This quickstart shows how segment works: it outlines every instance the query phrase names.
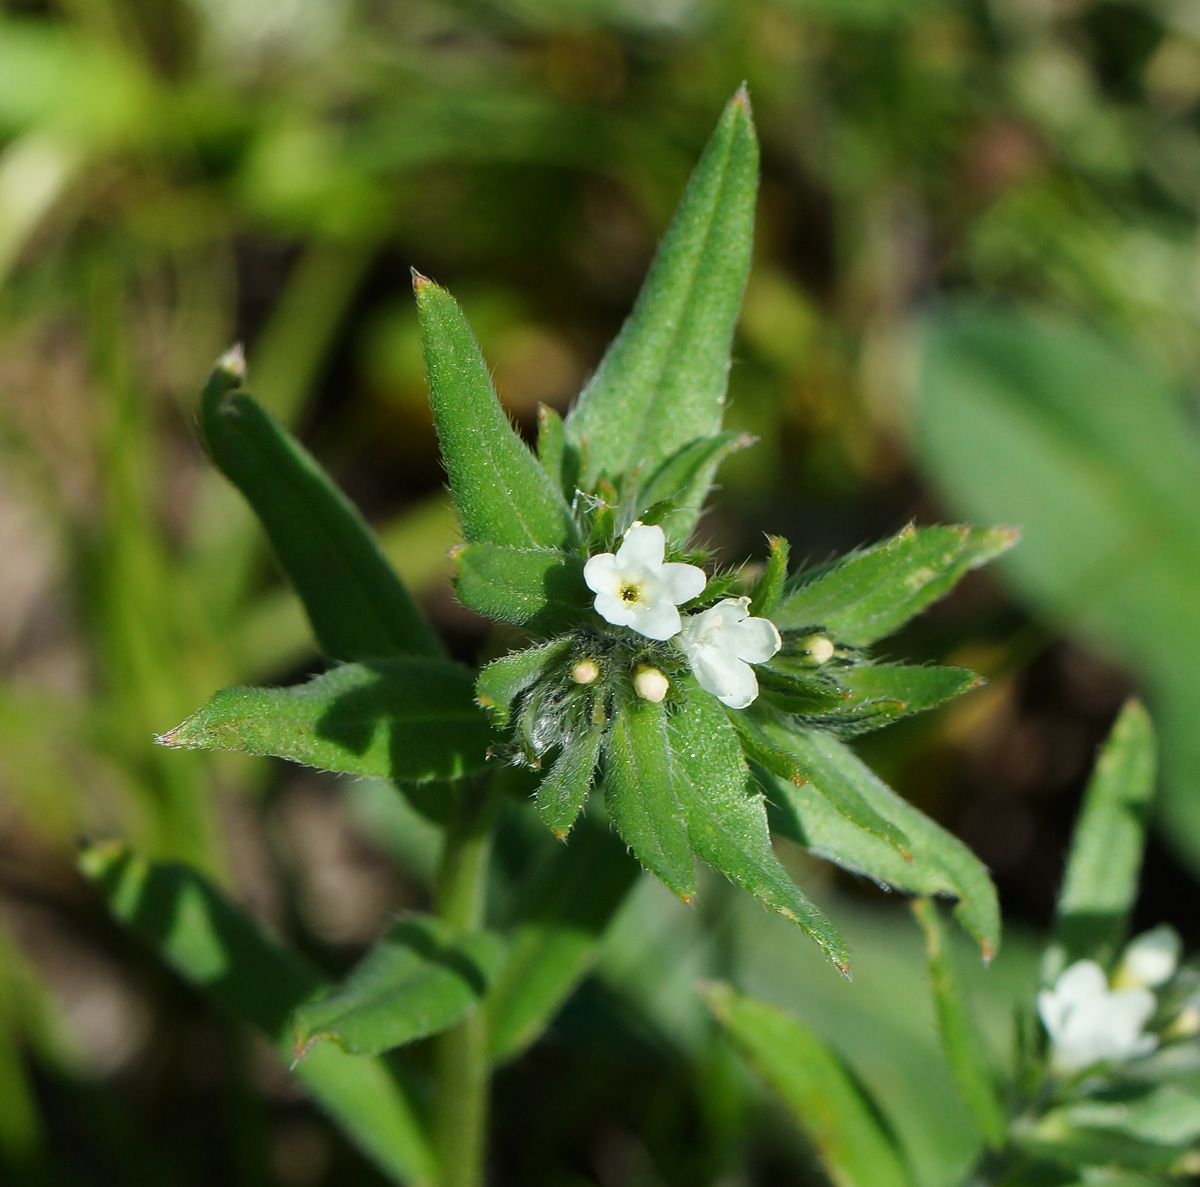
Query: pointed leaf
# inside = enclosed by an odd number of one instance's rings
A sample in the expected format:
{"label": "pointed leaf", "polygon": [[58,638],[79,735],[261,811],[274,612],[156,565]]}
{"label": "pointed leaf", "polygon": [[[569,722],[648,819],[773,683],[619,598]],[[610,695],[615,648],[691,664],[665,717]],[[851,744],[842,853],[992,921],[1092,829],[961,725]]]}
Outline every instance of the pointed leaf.
{"label": "pointed leaf", "polygon": [[[323,979],[297,954],[280,946],[195,872],[181,865],[149,863],[130,854],[123,846],[108,844],[86,849],[80,860],[81,869],[99,885],[114,916],[151,945],[182,979],[200,989],[229,1014],[263,1032],[288,1064],[293,1060],[290,1020],[293,1009],[324,988]],[[392,1181],[412,1187],[431,1187],[437,1178],[434,1156],[408,1093],[382,1061],[348,1055],[332,1045],[314,1052],[293,1071],[318,1103]]]}
{"label": "pointed leaf", "polygon": [[782,537],[768,536],[769,555],[765,569],[751,596],[749,611],[752,616],[771,618],[778,604],[785,586],[790,548],[788,541]]}
{"label": "pointed leaf", "polygon": [[509,956],[486,1001],[490,1058],[498,1063],[512,1058],[535,1041],[591,966],[597,954],[599,940],[637,877],[640,868],[610,829],[584,818],[576,825],[568,846],[560,846],[520,892],[509,940]]}
{"label": "pointed leaf", "polygon": [[498,658],[484,667],[476,682],[476,700],[488,713],[494,725],[499,729],[509,724],[513,702],[567,655],[571,646],[571,639],[561,639]]}
{"label": "pointed leaf", "polygon": [[456,564],[455,593],[465,606],[483,615],[546,633],[579,623],[589,611],[593,597],[583,580],[583,561],[580,557],[549,549],[518,549],[486,544],[468,544],[456,548],[452,554]]}
{"label": "pointed leaf", "polygon": [[806,930],[843,974],[849,971],[849,958],[842,938],[831,922],[805,897],[780,864],[772,849],[763,799],[753,788],[737,737],[719,702],[702,690],[692,677],[686,678],[687,703],[670,716],[668,725],[675,787],[686,818],[688,839],[695,854],[769,907]]}
{"label": "pointed leaf", "polygon": [[470,327],[454,299],[443,289],[414,271],[414,288],[420,317],[433,413],[454,502],[466,541],[525,548],[556,548],[570,540],[573,530],[569,509],[549,475],[515,432],[497,398],[488,369]]}
{"label": "pointed leaf", "polygon": [[539,785],[536,794],[538,808],[544,822],[560,839],[565,838],[582,809],[591,787],[603,736],[602,728],[586,726],[568,738],[548,774]]}
{"label": "pointed leaf", "polygon": [[1156,756],[1153,726],[1145,709],[1134,699],[1125,704],[1099,756],[1088,785],[1074,833],[1056,913],[1055,937],[1042,975],[1050,980],[1075,960],[1089,958],[1107,964],[1114,958],[1136,898],[1145,840],[1145,828],[1155,786]]}
{"label": "pointed leaf", "polygon": [[456,1023],[481,1002],[504,957],[501,938],[485,931],[459,936],[435,918],[413,914],[397,921],[343,982],[324,997],[298,1007],[293,1019],[296,1056],[303,1057],[319,1040],[332,1040],[351,1054],[374,1055],[439,1032]]}
{"label": "pointed leaf", "polygon": [[950,1068],[962,1097],[992,1148],[999,1149],[1005,1144],[1007,1121],[983,1047],[972,1021],[970,1005],[964,997],[950,954],[936,903],[929,898],[917,898],[912,904],[914,913],[925,934],[926,954],[939,1031]]}
{"label": "pointed leaf", "polygon": [[994,559],[1016,543],[1017,533],[1010,529],[972,529],[964,527],[936,527],[917,529],[910,525],[892,538],[864,550],[848,554],[829,565],[794,577],[772,618],[781,630],[821,626],[839,643],[864,647],[891,633],[951,590],[964,574]]}
{"label": "pointed leaf", "polygon": [[[681,544],[686,541],[712,484],[716,471],[723,460],[731,454],[752,444],[754,438],[738,432],[726,432],[691,442],[678,450],[663,462],[643,484],[637,495],[632,517],[661,524],[671,542]],[[650,509],[662,506],[663,511],[657,515],[650,514]]]}
{"label": "pointed leaf", "polygon": [[721,426],[733,329],[750,262],[758,163],[758,153],[747,96],[742,90],[730,101],[671,221],[633,311],[567,420],[568,440],[585,449],[583,484],[589,491],[600,477],[617,478],[643,463],[649,470],[695,439],[716,435]]}
{"label": "pointed leaf", "polygon": [[606,736],[603,787],[607,808],[617,830],[639,861],[684,900],[690,900],[694,893],[694,868],[683,811],[676,792],[663,705],[641,700],[619,709]]}
{"label": "pointed leaf", "polygon": [[394,659],[338,667],[301,685],[286,689],[234,688],[218,691],[200,711],[157,740],[166,745],[179,748],[234,750],[257,755],[273,755],[326,770],[390,778],[411,783],[457,778],[482,769],[492,736],[482,711],[474,704],[471,673],[465,668],[446,660]]}
{"label": "pointed leaf", "polygon": [[301,599],[321,650],[332,658],[349,661],[392,655],[441,656],[445,650],[384,557],[361,515],[308,453],[248,395],[237,393],[244,369],[240,354],[232,352],[217,364],[201,398],[200,420],[204,441],[214,463],[247,499],[267,533],[277,559]]}
{"label": "pointed leaf", "polygon": [[[984,866],[962,843],[887,787],[849,748],[825,732],[801,731],[776,739],[796,757],[811,781],[801,787],[772,777],[772,802],[780,811],[773,819],[776,826],[818,855],[898,890],[925,895],[949,895],[958,899],[954,913],[964,928],[979,941],[984,959],[991,959],[1000,944],[1000,919],[996,892]],[[877,813],[900,828],[907,837],[911,858],[908,862],[891,845],[851,824],[825,797],[840,790],[858,793]]]}
{"label": "pointed leaf", "polygon": [[543,404],[538,405],[538,460],[549,476],[554,487],[569,505],[574,496],[579,476],[580,460],[578,450],[567,442],[562,419],[556,410]]}
{"label": "pointed leaf", "polygon": [[877,728],[904,717],[931,709],[983,683],[977,674],[968,670],[944,666],[930,667],[880,664],[856,666],[839,671],[836,677],[838,684],[854,693],[834,714],[835,718],[843,716],[859,725]]}
{"label": "pointed leaf", "polygon": [[708,1006],[743,1058],[767,1082],[811,1142],[834,1187],[911,1187],[911,1180],[893,1140],[880,1121],[876,1108],[838,1057],[812,1031],[771,1005],[738,994],[727,985],[711,984],[702,991]]}

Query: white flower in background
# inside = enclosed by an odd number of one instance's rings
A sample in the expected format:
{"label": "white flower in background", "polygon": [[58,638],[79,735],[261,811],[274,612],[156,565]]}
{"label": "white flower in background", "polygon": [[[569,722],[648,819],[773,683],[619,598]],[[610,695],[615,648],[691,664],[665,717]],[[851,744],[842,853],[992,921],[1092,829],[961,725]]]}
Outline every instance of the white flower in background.
{"label": "white flower in background", "polygon": [[618,552],[598,554],[589,558],[584,569],[585,582],[596,594],[593,608],[608,622],[630,628],[648,638],[661,641],[672,638],[681,629],[681,619],[677,606],[699,596],[708,581],[704,572],[696,566],[680,563],[664,563],[666,540],[662,528],[635,522],[626,533]]}
{"label": "white flower in background", "polygon": [[1126,947],[1113,979],[1116,988],[1140,987],[1154,990],[1173,977],[1177,967],[1181,948],[1180,936],[1168,925],[1160,925],[1134,938]]}
{"label": "white flower in background", "polygon": [[1142,987],[1111,989],[1102,967],[1092,960],[1081,960],[1064,969],[1053,989],[1038,992],[1038,1011],[1053,1045],[1053,1064],[1060,1072],[1074,1073],[1101,1061],[1121,1061],[1147,1054],[1157,1046],[1157,1036],[1142,1033],[1156,1007],[1156,997],[1150,990]]}
{"label": "white flower in background", "polygon": [[758,696],[758,681],[750,664],[766,662],[782,647],[778,630],[769,619],[750,616],[748,608],[749,598],[736,599],[725,599],[700,614],[689,616],[678,639],[701,686],[731,708],[740,709],[747,707]]}

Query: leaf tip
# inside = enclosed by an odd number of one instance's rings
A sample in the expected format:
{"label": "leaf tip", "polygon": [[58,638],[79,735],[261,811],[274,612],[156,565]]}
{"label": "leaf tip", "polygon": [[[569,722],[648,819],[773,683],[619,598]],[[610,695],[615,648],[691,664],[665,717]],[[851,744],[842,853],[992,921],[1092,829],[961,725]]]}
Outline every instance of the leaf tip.
{"label": "leaf tip", "polygon": [[985,938],[980,940],[980,950],[982,962],[985,966],[989,965],[996,954],[996,950],[990,941]]}
{"label": "leaf tip", "polygon": [[742,109],[748,117],[753,118],[753,114],[747,81],[743,80],[733,98],[731,102]]}
{"label": "leaf tip", "polygon": [[428,287],[433,286],[433,282],[427,277],[422,274],[414,267],[410,267],[410,271],[414,291],[418,295]]}
{"label": "leaf tip", "polygon": [[246,362],[244,348],[241,343],[236,343],[219,357],[214,366],[214,370],[222,373],[231,381],[233,386],[239,386],[244,381],[246,374]]}

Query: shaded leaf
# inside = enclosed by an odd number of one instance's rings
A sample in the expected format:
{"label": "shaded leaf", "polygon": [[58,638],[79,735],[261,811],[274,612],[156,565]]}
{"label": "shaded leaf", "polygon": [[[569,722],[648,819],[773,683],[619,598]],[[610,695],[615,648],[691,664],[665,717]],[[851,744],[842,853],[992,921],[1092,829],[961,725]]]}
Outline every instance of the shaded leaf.
{"label": "shaded leaf", "polygon": [[619,833],[641,863],[683,899],[690,900],[694,893],[694,868],[684,813],[677,796],[663,705],[641,700],[619,709],[605,737],[603,787],[607,809]]}
{"label": "shaded leaf", "polygon": [[470,327],[454,299],[445,290],[414,271],[414,287],[420,318],[433,415],[454,502],[466,541],[522,548],[557,548],[572,538],[573,526],[569,511],[557,486],[515,432],[497,398],[488,369]]}
{"label": "shaded leaf", "polygon": [[509,936],[509,956],[486,1000],[490,1057],[498,1063],[515,1057],[538,1037],[595,960],[599,940],[639,874],[639,867],[610,829],[584,818],[576,825],[569,844],[558,848],[521,890]]}
{"label": "shaded leaf", "polygon": [[543,632],[549,632],[578,623],[590,607],[593,597],[583,580],[583,558],[550,549],[520,549],[484,544],[467,544],[452,550],[457,569],[454,587],[459,600],[467,607],[486,616]]}
{"label": "shaded leaf", "polygon": [[634,517],[649,523],[660,523],[672,543],[682,544],[688,536],[711,486],[714,475],[721,462],[731,454],[752,444],[753,438],[739,432],[727,432],[693,441],[682,447],[664,461],[640,487],[634,509]]}
{"label": "shaded leaf", "polygon": [[277,559],[301,599],[321,650],[332,658],[351,661],[390,655],[441,656],[445,650],[383,555],[363,518],[307,452],[249,396],[236,392],[244,369],[239,355],[231,353],[216,366],[202,396],[199,421],[211,460],[247,499],[267,533]]}
{"label": "shaded leaf", "polygon": [[848,554],[827,566],[801,573],[789,583],[782,600],[772,616],[780,630],[822,627],[839,643],[863,647],[891,633],[951,590],[964,574],[998,557],[1015,543],[1018,534],[1010,529],[976,529],[954,526],[917,529],[910,525],[893,537],[864,550]]}
{"label": "shaded leaf", "polygon": [[568,736],[559,755],[545,778],[539,784],[536,795],[538,809],[545,823],[560,839],[566,836],[582,809],[593,780],[604,731],[596,726],[585,726]]}
{"label": "shaded leaf", "polygon": [[949,1064],[960,1093],[991,1147],[998,1149],[1004,1145],[1007,1132],[1007,1120],[982,1045],[971,1018],[971,1012],[955,971],[936,903],[929,898],[917,898],[912,904],[914,913],[924,932],[927,962],[939,1031]]}
{"label": "shaded leaf", "polygon": [[945,666],[880,665],[859,665],[839,670],[836,676],[837,683],[853,694],[834,714],[876,728],[912,714],[929,710],[983,683],[982,678],[969,670]]}
{"label": "shaded leaf", "polygon": [[695,855],[809,934],[843,973],[849,972],[849,958],[842,938],[830,920],[811,903],[796,886],[773,853],[763,799],[753,788],[736,734],[719,702],[701,690],[693,677],[686,677],[687,703],[668,718],[674,786],[686,820],[688,841]]}
{"label": "shaded leaf", "polygon": [[787,540],[778,536],[767,536],[769,552],[766,566],[751,595],[749,611],[752,616],[771,618],[782,596],[786,581],[790,546]]}
{"label": "shaded leaf", "polygon": [[483,712],[474,704],[471,671],[447,660],[394,659],[340,666],[301,685],[283,689],[233,688],[217,691],[204,707],[158,740],[163,744],[180,748],[233,750],[258,755],[273,755],[330,771],[388,777],[407,783],[456,778],[483,768],[491,735]]}
{"label": "shaded leaf", "polygon": [[[150,863],[135,857],[122,846],[107,844],[87,848],[79,860],[82,870],[99,885],[114,916],[150,944],[178,975],[201,990],[229,1014],[263,1032],[286,1062],[292,1062],[291,1014],[295,1008],[324,989],[323,979],[298,955],[267,937],[250,918],[226,901],[208,882],[184,865]],[[433,1152],[406,1091],[382,1061],[348,1055],[332,1045],[314,1052],[293,1071],[319,1104],[392,1181],[414,1187],[431,1187],[437,1178]]]}
{"label": "shaded leaf", "polygon": [[721,426],[733,329],[750,264],[759,153],[744,89],[730,101],[667,229],[634,309],[566,421],[568,440],[585,447],[584,486],[590,490],[601,476],[616,478],[643,464],[650,470],[692,441],[717,434]]}
{"label": "shaded leaf", "polygon": [[352,1054],[374,1055],[444,1030],[464,1016],[481,1001],[503,958],[503,944],[499,937],[486,931],[459,936],[440,921],[429,916],[411,915],[396,921],[344,981],[325,996],[298,1007],[293,1019],[296,1056],[305,1056],[319,1040],[330,1039]]}
{"label": "shaded leaf", "polygon": [[556,490],[560,492],[569,505],[573,497],[579,475],[579,451],[567,442],[562,419],[556,410],[544,404],[538,404],[538,459],[550,478]]}
{"label": "shaded leaf", "polygon": [[571,646],[571,639],[561,639],[498,658],[483,668],[476,682],[476,700],[488,713],[494,725],[500,729],[509,723],[514,700],[531,687],[551,668],[567,655]]}
{"label": "shaded leaf", "polygon": [[1154,793],[1156,762],[1154,732],[1149,716],[1139,702],[1130,699],[1123,708],[1104,745],[1090,779],[1075,828],[1057,908],[1054,941],[1047,955],[1042,977],[1052,982],[1066,966],[1083,957],[1107,964],[1114,958],[1136,899],[1145,840],[1146,821]]}
{"label": "shaded leaf", "polygon": [[773,1006],[739,994],[725,984],[710,984],[702,991],[710,1009],[743,1058],[771,1087],[813,1146],[831,1182],[838,1187],[910,1187],[910,1176],[890,1134],[880,1121],[877,1110],[841,1061],[812,1031]]}
{"label": "shaded leaf", "polygon": [[[985,960],[992,958],[1000,942],[1000,918],[995,889],[982,863],[956,838],[892,791],[845,744],[820,731],[798,731],[776,739],[795,756],[810,780],[801,787],[769,776],[773,789],[771,800],[778,810],[772,824],[816,854],[885,885],[916,894],[956,897],[955,914],[961,924],[979,943]],[[858,794],[876,812],[904,832],[912,860],[906,860],[893,846],[850,823],[826,797],[848,791]]]}

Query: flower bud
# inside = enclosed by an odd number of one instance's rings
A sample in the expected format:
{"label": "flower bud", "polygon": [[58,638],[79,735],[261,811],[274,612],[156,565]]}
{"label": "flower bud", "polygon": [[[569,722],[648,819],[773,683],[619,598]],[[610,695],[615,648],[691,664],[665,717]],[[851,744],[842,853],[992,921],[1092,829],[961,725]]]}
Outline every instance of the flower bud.
{"label": "flower bud", "polygon": [[590,684],[599,677],[599,667],[593,659],[581,659],[574,666],[571,673],[571,678],[575,683],[583,685]]}
{"label": "flower bud", "polygon": [[832,658],[835,652],[835,647],[831,639],[822,634],[814,634],[802,640],[800,646],[815,665],[822,665]]}
{"label": "flower bud", "polygon": [[634,678],[634,687],[640,697],[657,704],[663,700],[669,688],[669,681],[661,671],[644,663],[637,668]]}

